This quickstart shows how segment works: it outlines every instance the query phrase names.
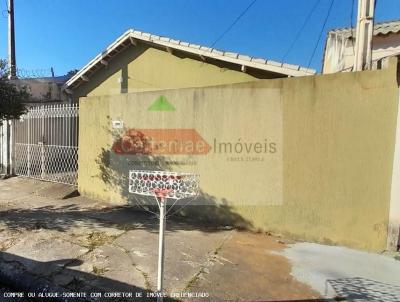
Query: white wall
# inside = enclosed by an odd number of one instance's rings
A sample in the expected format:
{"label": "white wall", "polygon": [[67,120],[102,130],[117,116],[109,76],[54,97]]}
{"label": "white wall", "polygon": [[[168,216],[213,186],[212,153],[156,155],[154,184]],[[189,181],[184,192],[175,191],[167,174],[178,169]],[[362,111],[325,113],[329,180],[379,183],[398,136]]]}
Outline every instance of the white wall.
{"label": "white wall", "polygon": [[[332,73],[344,71],[350,71],[354,63],[354,40],[341,34],[333,33],[329,33],[325,53],[323,69],[323,73]],[[385,57],[392,55],[400,54],[400,33],[375,36],[373,40],[373,61],[377,61]]]}

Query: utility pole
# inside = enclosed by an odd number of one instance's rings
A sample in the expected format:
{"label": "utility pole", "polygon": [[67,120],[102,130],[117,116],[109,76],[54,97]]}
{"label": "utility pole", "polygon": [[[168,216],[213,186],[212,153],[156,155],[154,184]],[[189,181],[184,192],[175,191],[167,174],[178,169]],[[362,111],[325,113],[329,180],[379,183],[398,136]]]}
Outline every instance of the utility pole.
{"label": "utility pole", "polygon": [[375,0],[358,0],[358,14],[356,34],[355,43],[355,50],[354,71],[359,71],[371,68],[372,64],[372,43],[374,27]]}
{"label": "utility pole", "polygon": [[[14,16],[14,0],[8,0],[8,69],[9,67],[8,74],[8,79],[16,79],[16,68],[15,45],[15,39]],[[11,175],[14,173],[13,169],[12,140],[13,142],[12,133],[12,121],[10,120],[6,122],[7,141],[6,160],[6,175]]]}
{"label": "utility pole", "polygon": [[16,77],[16,67],[15,46],[15,38],[14,17],[14,0],[8,0],[8,55],[9,73],[8,78],[11,79],[15,79]]}

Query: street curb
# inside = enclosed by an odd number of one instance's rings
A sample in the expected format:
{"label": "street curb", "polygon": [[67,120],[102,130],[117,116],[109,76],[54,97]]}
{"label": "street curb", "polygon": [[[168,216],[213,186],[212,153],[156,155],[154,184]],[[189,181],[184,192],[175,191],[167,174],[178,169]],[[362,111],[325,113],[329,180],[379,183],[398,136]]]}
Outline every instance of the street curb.
{"label": "street curb", "polygon": [[[15,266],[10,263],[0,261],[0,283],[1,283],[11,288],[16,292],[25,292],[25,299],[32,299],[36,301],[56,301],[65,302],[74,301],[81,302],[92,301],[91,299],[73,298],[66,298],[62,297],[62,293],[71,292],[64,288],[55,285],[50,282],[42,277],[35,276],[29,273],[22,269]],[[46,294],[51,293],[57,293],[59,297],[42,297],[44,298],[39,297],[31,298],[27,296],[27,293],[36,293],[37,296],[40,293]]]}

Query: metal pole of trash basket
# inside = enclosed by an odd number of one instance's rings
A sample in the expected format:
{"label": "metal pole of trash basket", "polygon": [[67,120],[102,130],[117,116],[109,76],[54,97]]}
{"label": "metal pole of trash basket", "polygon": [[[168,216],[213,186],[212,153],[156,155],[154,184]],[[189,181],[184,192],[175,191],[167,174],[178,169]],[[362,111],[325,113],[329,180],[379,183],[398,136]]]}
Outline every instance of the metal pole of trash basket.
{"label": "metal pole of trash basket", "polygon": [[[166,219],[165,214],[166,204],[165,206],[166,199],[163,197],[159,197],[160,210],[159,227],[159,238],[158,257],[158,261],[157,282],[157,289],[158,293],[162,293],[163,289],[164,264],[165,242],[165,235]],[[162,302],[162,296],[161,298],[160,302],[161,300]]]}
{"label": "metal pole of trash basket", "polygon": [[129,192],[132,193],[145,196],[153,196],[156,200],[160,211],[159,218],[159,236],[158,259],[157,292],[158,294],[157,301],[162,302],[164,293],[163,291],[164,271],[165,237],[167,206],[168,199],[175,199],[175,203],[171,207],[180,199],[192,197],[193,198],[197,196],[199,192],[199,177],[197,174],[161,171],[154,171],[132,170],[129,173]]}

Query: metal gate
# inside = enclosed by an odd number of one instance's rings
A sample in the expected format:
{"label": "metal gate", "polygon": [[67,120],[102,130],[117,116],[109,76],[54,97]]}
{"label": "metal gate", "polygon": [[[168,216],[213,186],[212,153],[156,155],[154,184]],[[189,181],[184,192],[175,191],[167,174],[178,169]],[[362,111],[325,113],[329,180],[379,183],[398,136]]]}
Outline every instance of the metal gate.
{"label": "metal gate", "polygon": [[6,121],[1,121],[0,119],[0,175],[2,175],[6,173],[6,166],[5,168],[6,162],[6,149],[7,139],[6,134],[4,130],[5,126],[4,124],[8,122]]}
{"label": "metal gate", "polygon": [[74,185],[77,185],[78,135],[78,106],[73,104],[56,104],[58,105],[41,106],[33,107],[24,115],[13,123],[14,159],[14,170],[17,175],[49,181]]}

